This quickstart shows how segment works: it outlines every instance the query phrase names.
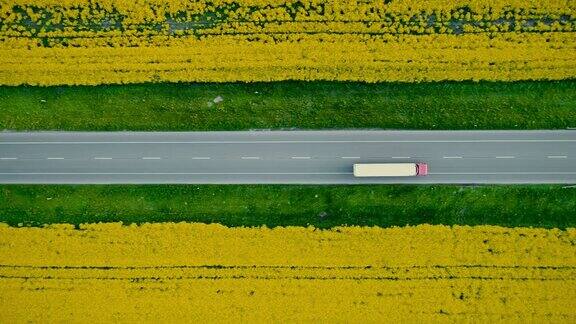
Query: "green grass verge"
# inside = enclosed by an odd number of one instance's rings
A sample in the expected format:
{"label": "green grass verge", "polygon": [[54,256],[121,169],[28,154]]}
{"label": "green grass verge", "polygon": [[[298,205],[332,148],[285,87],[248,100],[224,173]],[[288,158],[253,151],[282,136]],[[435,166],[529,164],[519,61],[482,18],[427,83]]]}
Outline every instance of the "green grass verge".
{"label": "green grass verge", "polygon": [[[554,82],[476,83],[465,82],[423,83],[416,84],[402,83],[371,84],[330,82],[300,82],[212,84],[143,84],[137,85],[41,87],[0,87],[0,129],[23,130],[238,130],[260,128],[299,128],[304,129],[343,128],[430,129],[551,129],[576,127],[576,80]],[[224,101],[217,103],[212,102],[219,95]]]}
{"label": "green grass verge", "polygon": [[140,186],[134,185],[101,185],[79,186],[51,185],[0,185],[0,221],[15,225],[19,224],[36,225],[55,223],[84,223],[121,221],[127,223],[182,221],[211,223],[216,222],[231,226],[285,226],[290,225],[301,226],[312,225],[323,228],[346,224],[351,225],[387,226],[428,223],[473,225],[488,224],[512,227],[529,226],[551,228],[576,227],[576,189],[547,185],[515,186],[425,186],[405,185],[308,186],[272,185],[171,185],[167,186],[155,185]]}

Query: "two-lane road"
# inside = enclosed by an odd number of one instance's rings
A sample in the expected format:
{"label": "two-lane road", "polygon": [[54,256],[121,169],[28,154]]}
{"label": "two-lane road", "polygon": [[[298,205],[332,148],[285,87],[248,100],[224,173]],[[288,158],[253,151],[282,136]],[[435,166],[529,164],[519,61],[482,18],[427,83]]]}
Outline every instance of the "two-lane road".
{"label": "two-lane road", "polygon": [[[576,131],[561,131],[288,131],[151,133],[137,132],[78,133],[70,132],[0,133],[0,183],[304,183],[576,183]],[[425,162],[429,164],[429,176],[398,178],[353,178],[352,165],[359,162],[368,163],[403,162]]]}

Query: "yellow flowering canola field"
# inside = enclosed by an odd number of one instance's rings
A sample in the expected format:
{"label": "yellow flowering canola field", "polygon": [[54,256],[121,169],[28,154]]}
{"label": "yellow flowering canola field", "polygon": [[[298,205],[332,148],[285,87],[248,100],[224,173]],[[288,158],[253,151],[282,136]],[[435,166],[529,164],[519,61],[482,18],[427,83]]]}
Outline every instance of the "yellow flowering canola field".
{"label": "yellow flowering canola field", "polygon": [[0,85],[36,85],[130,83],[138,82],[227,81],[332,80],[378,82],[382,81],[493,80],[563,79],[576,77],[576,0],[385,0],[197,0],[193,1],[173,0],[5,0],[0,2]]}
{"label": "yellow flowering canola field", "polygon": [[423,225],[403,228],[343,227],[326,230],[298,227],[276,228],[228,228],[223,226],[188,223],[171,223],[124,226],[116,223],[83,225],[78,230],[69,225],[55,225],[42,228],[16,228],[0,224],[0,322],[106,321],[125,322],[188,322],[209,319],[215,322],[279,322],[292,321],[321,322],[442,321],[467,320],[483,321],[496,320],[543,322],[576,322],[576,229],[556,230],[483,226],[472,227]]}

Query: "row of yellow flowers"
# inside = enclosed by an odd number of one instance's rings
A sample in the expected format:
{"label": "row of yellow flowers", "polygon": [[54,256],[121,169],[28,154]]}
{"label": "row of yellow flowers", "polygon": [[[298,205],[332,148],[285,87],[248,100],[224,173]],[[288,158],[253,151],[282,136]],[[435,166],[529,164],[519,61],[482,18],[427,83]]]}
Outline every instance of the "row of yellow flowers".
{"label": "row of yellow flowers", "polygon": [[135,1],[113,0],[5,0],[0,4],[1,8],[0,17],[6,22],[13,23],[23,19],[29,19],[34,22],[43,20],[56,24],[67,22],[73,23],[77,20],[101,19],[109,17],[118,19],[127,24],[136,24],[152,22],[164,22],[169,16],[182,20],[194,20],[197,15],[210,14],[210,19],[200,16],[198,20],[276,21],[280,20],[301,21],[357,21],[399,20],[406,22],[420,14],[433,15],[436,21],[443,21],[461,19],[476,21],[506,19],[520,20],[537,18],[543,16],[553,19],[565,18],[572,19],[576,6],[571,0],[497,0],[488,2],[477,0],[428,1],[412,0],[369,1],[361,0],[223,0],[198,0],[192,1],[170,0],[147,0]]}
{"label": "row of yellow flowers", "polygon": [[376,82],[389,81],[494,80],[510,81],[536,79],[556,80],[576,77],[576,42],[576,2],[565,0],[502,0],[489,2],[473,0],[430,1],[408,0],[376,1],[272,0],[224,0],[212,1],[150,0],[134,1],[112,0],[8,0],[0,3],[0,85],[40,85],[154,82],[206,82],[304,80],[331,80]]}
{"label": "row of yellow flowers", "polygon": [[27,227],[12,227],[0,223],[0,260],[5,264],[40,266],[85,266],[228,265],[329,266],[364,266],[385,267],[485,265],[518,267],[541,266],[576,266],[576,229],[559,230],[555,229],[505,228],[494,226],[444,226],[422,225],[411,227],[380,228],[376,227],[340,227],[327,230],[300,227],[254,228],[237,227],[231,228],[217,224],[183,223],[160,223],[124,226],[118,223],[83,224],[77,229],[70,225],[52,225],[41,228]]}
{"label": "row of yellow flowers", "polygon": [[148,34],[161,35],[170,35],[174,37],[229,34],[318,33],[415,34],[501,32],[547,32],[552,31],[567,32],[576,30],[576,5],[569,1],[512,1],[506,0],[486,2],[474,1],[420,1],[416,0],[400,1],[325,1],[307,0],[295,2],[291,1],[168,1],[144,1],[130,2],[118,0],[106,1],[101,0],[53,1],[8,0],[0,4],[0,38],[19,37],[36,38],[37,45],[48,46],[64,42],[59,38],[92,37],[107,37],[108,33],[118,32],[125,36],[127,30],[143,37]]}
{"label": "row of yellow flowers", "polygon": [[260,321],[373,321],[496,320],[573,322],[576,318],[576,288],[576,229],[558,230],[480,226],[474,227],[422,226],[397,228],[344,227],[325,230],[298,227],[278,228],[229,228],[219,225],[180,223],[151,224],[126,226],[114,223],[82,225],[77,229],[69,225],[55,225],[42,228],[18,228],[0,225],[0,319],[5,322],[74,321],[82,318],[97,322],[188,321],[209,318],[216,322]]}
{"label": "row of yellow flowers", "polygon": [[358,35],[308,35],[300,37],[286,37],[286,41],[275,41],[262,34],[258,42],[243,36],[233,35],[204,39],[186,38],[182,39],[162,38],[152,40],[164,46],[136,46],[128,42],[124,47],[102,47],[104,40],[90,38],[75,40],[80,47],[56,48],[32,47],[20,48],[27,45],[27,39],[14,39],[3,43],[4,47],[0,48],[0,84],[9,85],[29,84],[36,85],[128,83],[156,81],[180,82],[185,81],[212,82],[302,80],[355,80],[371,82],[390,81],[491,80],[563,79],[576,77],[576,45],[573,33],[504,33],[494,37],[485,34],[447,35],[415,35],[374,37]]}

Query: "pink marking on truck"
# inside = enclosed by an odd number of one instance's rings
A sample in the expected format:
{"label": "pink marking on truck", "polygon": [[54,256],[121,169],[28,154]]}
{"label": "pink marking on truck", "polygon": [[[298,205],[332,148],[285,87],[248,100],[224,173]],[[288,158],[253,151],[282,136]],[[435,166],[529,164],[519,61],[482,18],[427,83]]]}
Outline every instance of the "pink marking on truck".
{"label": "pink marking on truck", "polygon": [[426,176],[428,173],[428,165],[425,163],[417,163],[417,175],[420,176]]}

